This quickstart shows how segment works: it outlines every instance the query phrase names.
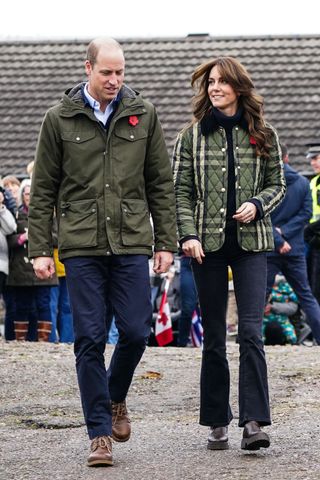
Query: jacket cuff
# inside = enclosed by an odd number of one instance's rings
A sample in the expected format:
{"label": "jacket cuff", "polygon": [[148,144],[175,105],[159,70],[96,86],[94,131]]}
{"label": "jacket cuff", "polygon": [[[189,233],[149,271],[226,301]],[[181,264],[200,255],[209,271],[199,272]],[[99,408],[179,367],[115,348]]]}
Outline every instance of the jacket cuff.
{"label": "jacket cuff", "polygon": [[261,202],[257,199],[250,199],[247,201],[255,205],[257,209],[256,215],[254,219],[254,221],[256,221],[262,219],[264,216],[264,214]]}
{"label": "jacket cuff", "polygon": [[184,237],[179,240],[179,244],[182,249],[182,247],[183,243],[187,241],[188,240],[194,239],[200,241],[199,237],[196,235],[188,235]]}

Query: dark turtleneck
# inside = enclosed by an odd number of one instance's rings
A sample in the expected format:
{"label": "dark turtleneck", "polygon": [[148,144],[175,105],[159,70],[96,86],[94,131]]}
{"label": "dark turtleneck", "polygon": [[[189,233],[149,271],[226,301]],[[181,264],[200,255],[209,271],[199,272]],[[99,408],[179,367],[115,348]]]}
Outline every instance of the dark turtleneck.
{"label": "dark turtleneck", "polygon": [[226,216],[227,226],[235,225],[237,221],[232,218],[236,211],[236,195],[235,184],[236,180],[235,175],[235,164],[233,142],[232,130],[235,126],[240,124],[243,116],[243,109],[239,108],[235,115],[231,116],[227,116],[217,109],[213,107],[211,114],[213,118],[214,122],[224,129],[226,133],[227,144],[228,160],[228,184],[227,207],[227,211]]}

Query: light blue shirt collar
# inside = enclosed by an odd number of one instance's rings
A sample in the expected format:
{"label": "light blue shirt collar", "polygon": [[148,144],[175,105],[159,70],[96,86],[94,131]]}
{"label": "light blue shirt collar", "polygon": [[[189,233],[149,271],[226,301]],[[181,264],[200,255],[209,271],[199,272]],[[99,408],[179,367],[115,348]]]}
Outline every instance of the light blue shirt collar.
{"label": "light blue shirt collar", "polygon": [[107,106],[104,113],[100,109],[100,104],[97,100],[92,97],[88,91],[88,82],[87,82],[84,87],[83,91],[86,98],[88,102],[93,110],[94,114],[98,121],[102,122],[104,126],[105,125],[113,111],[114,103],[116,102],[117,98],[117,97],[112,100]]}

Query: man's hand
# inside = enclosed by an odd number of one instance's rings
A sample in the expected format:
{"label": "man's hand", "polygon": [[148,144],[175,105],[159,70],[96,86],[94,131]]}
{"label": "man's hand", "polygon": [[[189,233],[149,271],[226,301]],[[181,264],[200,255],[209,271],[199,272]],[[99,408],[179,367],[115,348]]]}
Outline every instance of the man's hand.
{"label": "man's hand", "polygon": [[279,253],[281,254],[285,254],[289,252],[290,252],[291,248],[291,246],[286,240],[283,245],[279,248]]}
{"label": "man's hand", "polygon": [[253,203],[249,202],[244,202],[237,210],[235,215],[233,215],[233,218],[237,221],[241,222],[242,223],[249,223],[254,220],[256,216],[257,208]]}
{"label": "man's hand", "polygon": [[164,273],[168,271],[173,262],[173,255],[171,252],[163,251],[156,251],[154,255],[154,260],[153,271],[157,274],[159,274]]}
{"label": "man's hand", "polygon": [[182,249],[185,255],[194,258],[198,261],[199,264],[202,264],[202,258],[206,256],[205,255],[203,251],[202,246],[199,240],[193,239],[192,239],[185,241],[182,245]]}
{"label": "man's hand", "polygon": [[33,268],[36,275],[39,279],[45,279],[52,278],[55,272],[54,260],[50,257],[36,257],[33,262]]}

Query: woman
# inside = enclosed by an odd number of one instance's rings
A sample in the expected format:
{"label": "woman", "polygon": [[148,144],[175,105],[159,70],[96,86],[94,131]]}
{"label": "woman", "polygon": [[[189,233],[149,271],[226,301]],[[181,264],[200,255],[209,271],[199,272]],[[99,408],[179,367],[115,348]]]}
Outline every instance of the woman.
{"label": "woman", "polygon": [[0,188],[0,298],[2,294],[8,273],[8,269],[9,259],[8,251],[7,236],[13,233],[16,229],[16,223],[14,217],[5,205],[5,193],[1,185]]}
{"label": "woman", "polygon": [[192,266],[201,306],[204,334],[204,341],[201,374],[201,391],[200,424],[210,427],[208,449],[228,449],[227,427],[233,417],[229,403],[229,372],[226,354],[226,315],[228,292],[228,264],[232,270],[239,320],[240,367],[239,376],[239,426],[244,427],[241,449],[256,450],[270,445],[270,438],[260,427],[271,424],[268,394],[267,371],[262,338],[262,325],[266,288],[266,251],[273,249],[272,227],[269,214],[278,205],[285,193],[285,184],[279,144],[276,132],[263,118],[263,99],[255,92],[253,83],[244,67],[236,60],[230,57],[220,57],[199,66],[192,75],[192,86],[198,89],[194,102],[194,122],[179,134],[174,151],[174,173],[180,241],[184,253],[192,258]]}
{"label": "woman", "polygon": [[[39,341],[48,341],[51,330],[50,292],[51,286],[58,284],[56,277],[44,281],[37,278],[34,273],[32,264],[28,258],[28,214],[30,198],[30,180],[25,180],[21,187],[20,196],[21,203],[19,207],[16,220],[17,222],[17,232],[7,237],[10,249],[9,272],[7,283],[11,288],[14,299],[15,310],[14,331],[16,340],[36,339]],[[36,319],[36,332],[31,332],[32,320]]]}

